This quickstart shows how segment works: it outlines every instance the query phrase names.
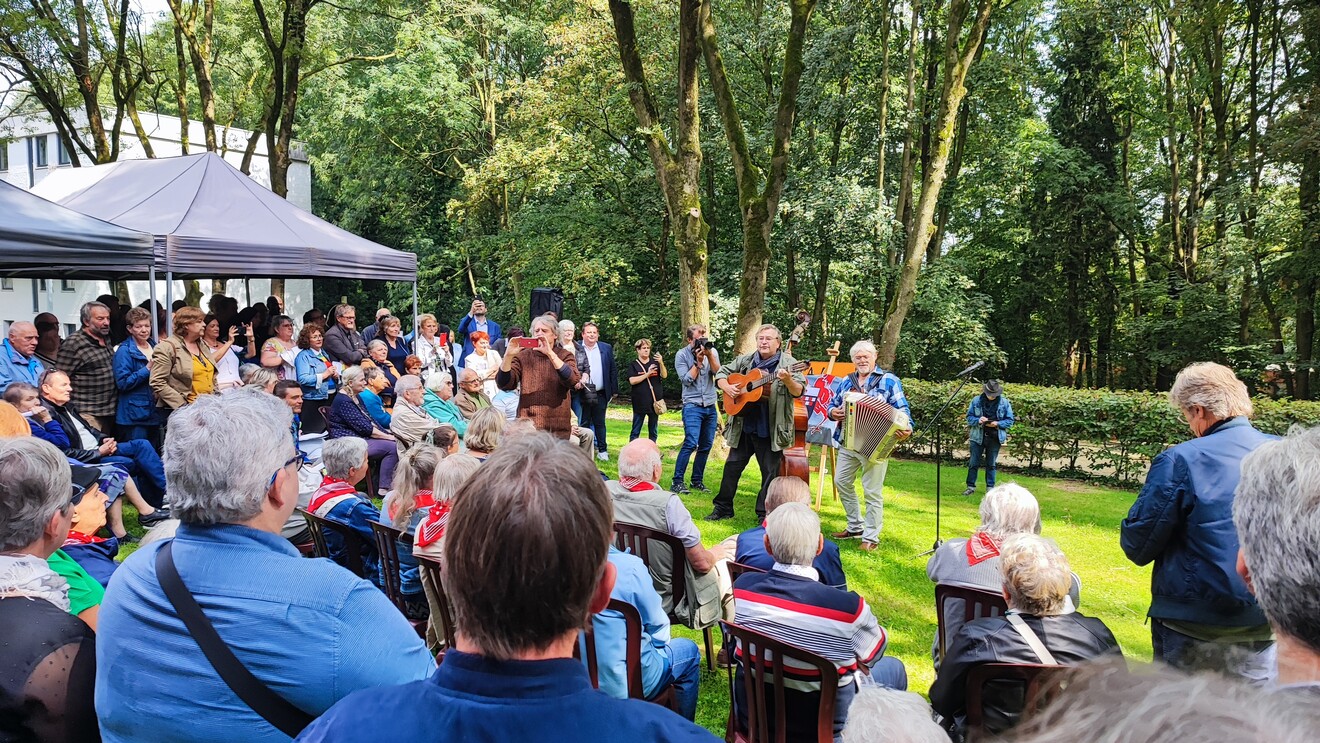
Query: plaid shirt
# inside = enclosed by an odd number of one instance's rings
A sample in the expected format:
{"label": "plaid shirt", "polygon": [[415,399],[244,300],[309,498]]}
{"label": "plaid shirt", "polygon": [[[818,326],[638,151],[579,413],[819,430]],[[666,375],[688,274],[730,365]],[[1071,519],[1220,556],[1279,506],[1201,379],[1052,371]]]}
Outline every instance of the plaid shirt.
{"label": "plaid shirt", "polygon": [[101,343],[83,329],[61,343],[55,366],[69,375],[72,386],[72,402],[83,413],[95,416],[116,416],[118,393],[113,367],[113,350],[108,343]]}

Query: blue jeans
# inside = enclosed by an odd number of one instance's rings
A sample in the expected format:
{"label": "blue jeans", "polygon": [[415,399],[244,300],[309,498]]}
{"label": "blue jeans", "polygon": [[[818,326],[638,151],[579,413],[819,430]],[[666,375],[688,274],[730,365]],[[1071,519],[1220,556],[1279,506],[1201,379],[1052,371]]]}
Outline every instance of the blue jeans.
{"label": "blue jeans", "polygon": [[1206,670],[1226,672],[1257,685],[1263,683],[1268,677],[1274,664],[1270,662],[1271,656],[1265,652],[1273,643],[1269,641],[1261,641],[1231,644],[1201,641],[1183,634],[1168,626],[1158,619],[1150,618],[1154,659],[1181,670],[1192,672]]}
{"label": "blue jeans", "polygon": [[161,459],[148,441],[142,440],[119,441],[114,455],[101,457],[97,462],[123,465],[137,484],[144,500],[156,508],[162,507],[166,490],[166,482]]}
{"label": "blue jeans", "polygon": [[571,409],[579,427],[590,427],[583,417],[582,396],[582,392],[574,389],[571,393]]}
{"label": "blue jeans", "polygon": [[966,484],[968,488],[975,488],[978,477],[978,470],[984,462],[985,471],[985,480],[987,489],[994,488],[996,480],[996,464],[1001,446],[996,433],[992,436],[988,431],[983,436],[993,440],[984,443],[970,442],[970,461]]}
{"label": "blue jeans", "polygon": [[161,427],[157,425],[129,425],[119,424],[116,438],[118,441],[141,440],[147,441],[159,452],[161,445]]}
{"label": "blue jeans", "polygon": [[634,408],[633,414],[632,427],[629,440],[630,442],[640,437],[643,422],[646,422],[648,429],[648,438],[655,442],[658,438],[658,416],[654,409],[648,410],[643,410]]}
{"label": "blue jeans", "polygon": [[675,638],[670,641],[665,649],[669,657],[669,672],[654,689],[644,690],[648,699],[652,698],[667,686],[673,683],[680,714],[687,720],[694,720],[698,699],[698,692],[700,676],[700,650],[694,641],[684,638]]}
{"label": "blue jeans", "polygon": [[696,451],[696,457],[692,464],[691,484],[696,485],[704,485],[704,473],[708,457],[713,444],[718,416],[715,405],[703,407],[692,404],[685,404],[681,412],[684,426],[684,440],[677,457],[673,479],[674,485],[683,484],[690,456]]}

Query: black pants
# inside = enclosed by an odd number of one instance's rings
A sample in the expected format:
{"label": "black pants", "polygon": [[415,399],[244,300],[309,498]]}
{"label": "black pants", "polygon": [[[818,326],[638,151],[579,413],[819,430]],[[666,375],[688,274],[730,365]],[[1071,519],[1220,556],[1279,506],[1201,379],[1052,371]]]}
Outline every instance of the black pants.
{"label": "black pants", "polygon": [[759,518],[764,518],[766,493],[769,483],[778,475],[782,460],[782,452],[773,449],[771,439],[750,434],[744,431],[740,438],[739,445],[731,450],[726,462],[719,491],[713,502],[715,512],[732,515],[734,512],[734,498],[743,472],[753,457],[757,461],[761,475],[761,481],[756,503],[756,512]]}
{"label": "black pants", "polygon": [[581,405],[582,409],[580,419],[581,426],[592,430],[595,435],[595,445],[598,452],[607,452],[606,412],[607,408],[604,396],[598,392],[595,403],[588,402],[584,396]]}

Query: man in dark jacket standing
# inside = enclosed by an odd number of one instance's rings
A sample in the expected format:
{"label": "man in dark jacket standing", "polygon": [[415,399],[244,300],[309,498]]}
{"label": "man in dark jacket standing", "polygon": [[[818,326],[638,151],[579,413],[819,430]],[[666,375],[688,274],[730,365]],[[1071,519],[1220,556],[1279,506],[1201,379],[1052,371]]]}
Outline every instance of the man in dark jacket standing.
{"label": "man in dark jacket standing", "polygon": [[1181,411],[1196,438],[1165,450],[1153,461],[1142,490],[1122,525],[1121,545],[1128,558],[1139,566],[1154,562],[1150,616],[1154,657],[1179,668],[1215,667],[1255,680],[1263,680],[1267,671],[1261,652],[1272,643],[1272,635],[1264,614],[1236,569],[1239,540],[1231,515],[1243,457],[1272,437],[1253,428],[1248,419],[1253,408],[1245,385],[1225,366],[1207,362],[1192,364],[1179,373],[1169,394],[1170,403]]}
{"label": "man in dark jacket standing", "polygon": [[355,326],[356,316],[355,308],[351,305],[343,304],[335,307],[332,312],[333,326],[324,332],[324,352],[331,360],[340,362],[346,366],[358,365],[368,356],[365,342],[361,333],[357,331]]}

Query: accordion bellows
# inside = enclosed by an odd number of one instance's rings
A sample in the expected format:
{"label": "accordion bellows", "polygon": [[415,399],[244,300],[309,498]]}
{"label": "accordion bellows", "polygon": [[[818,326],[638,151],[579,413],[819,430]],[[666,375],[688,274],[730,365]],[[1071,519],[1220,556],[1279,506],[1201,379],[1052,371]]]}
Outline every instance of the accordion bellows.
{"label": "accordion bellows", "polygon": [[878,462],[888,458],[898,443],[897,432],[909,428],[909,418],[905,413],[882,399],[857,392],[847,392],[844,397],[845,405],[844,429],[841,442],[843,447],[856,452],[869,462]]}

